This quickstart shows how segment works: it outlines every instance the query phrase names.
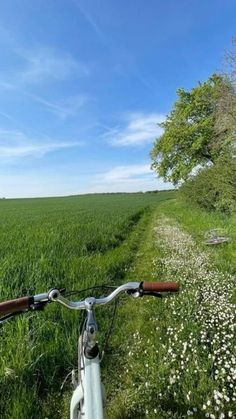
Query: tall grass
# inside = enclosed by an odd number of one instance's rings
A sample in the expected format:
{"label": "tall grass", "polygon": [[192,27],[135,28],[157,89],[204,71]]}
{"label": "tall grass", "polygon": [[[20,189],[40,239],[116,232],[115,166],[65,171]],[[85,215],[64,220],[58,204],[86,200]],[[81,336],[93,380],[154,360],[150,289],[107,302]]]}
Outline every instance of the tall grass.
{"label": "tall grass", "polygon": [[[91,195],[78,197],[20,200],[0,200],[0,290],[1,300],[45,291],[53,287],[65,287],[69,290],[82,288],[93,285],[116,282],[120,283],[131,266],[152,210],[161,201],[173,197],[173,192],[165,192],[156,194],[141,194]],[[38,418],[60,418],[64,409],[63,394],[60,394],[60,386],[63,379],[76,363],[76,350],[78,314],[52,304],[44,312],[30,313],[6,324],[0,329],[1,337],[0,354],[1,358],[0,373],[0,417],[13,419]],[[98,314],[102,330],[107,326],[110,311],[108,307],[106,314]]]}

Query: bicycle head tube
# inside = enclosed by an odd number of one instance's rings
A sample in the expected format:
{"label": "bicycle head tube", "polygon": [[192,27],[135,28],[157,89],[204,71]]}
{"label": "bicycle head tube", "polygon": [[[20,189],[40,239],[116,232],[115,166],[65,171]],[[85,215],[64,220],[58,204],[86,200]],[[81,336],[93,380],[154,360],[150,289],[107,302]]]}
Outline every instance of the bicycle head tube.
{"label": "bicycle head tube", "polygon": [[99,352],[98,345],[96,341],[96,333],[98,329],[95,317],[93,310],[93,307],[96,302],[96,300],[94,297],[90,297],[85,299],[85,308],[87,313],[86,328],[85,326],[84,337],[84,354],[86,358],[91,359],[95,358],[98,356]]}

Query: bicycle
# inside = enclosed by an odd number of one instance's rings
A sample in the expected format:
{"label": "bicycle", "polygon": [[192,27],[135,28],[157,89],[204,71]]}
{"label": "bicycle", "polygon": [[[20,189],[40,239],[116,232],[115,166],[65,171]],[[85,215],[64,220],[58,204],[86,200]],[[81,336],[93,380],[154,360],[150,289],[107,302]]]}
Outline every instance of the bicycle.
{"label": "bicycle", "polygon": [[223,229],[212,229],[205,233],[205,239],[204,244],[209,245],[215,245],[224,243],[228,243],[230,240],[231,239],[227,236],[223,235],[224,234],[222,230]]}
{"label": "bicycle", "polygon": [[108,296],[97,298],[93,297],[89,297],[79,301],[70,301],[62,295],[63,292],[55,288],[46,293],[36,295],[28,297],[24,297],[0,303],[0,314],[6,314],[0,320],[1,324],[18,314],[24,313],[30,310],[39,310],[43,309],[45,305],[51,302],[56,302],[61,304],[70,309],[86,311],[86,319],[78,343],[78,378],[76,381],[74,373],[72,380],[75,386],[70,405],[70,419],[104,419],[105,398],[100,373],[100,354],[96,337],[96,333],[98,329],[94,313],[94,307],[109,303],[121,294],[125,292],[135,298],[146,296],[162,297],[162,293],[171,292],[177,292],[180,286],[174,282],[129,282],[116,288]]}

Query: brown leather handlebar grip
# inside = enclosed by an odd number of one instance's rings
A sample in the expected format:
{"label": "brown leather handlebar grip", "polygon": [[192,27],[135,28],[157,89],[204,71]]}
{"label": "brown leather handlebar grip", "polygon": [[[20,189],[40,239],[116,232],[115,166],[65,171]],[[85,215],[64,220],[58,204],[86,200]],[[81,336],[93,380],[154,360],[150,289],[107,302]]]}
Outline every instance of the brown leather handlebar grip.
{"label": "brown leather handlebar grip", "polygon": [[10,300],[0,303],[0,314],[6,314],[15,312],[28,309],[30,305],[31,299],[30,297],[21,297],[21,298]]}
{"label": "brown leather handlebar grip", "polygon": [[175,282],[142,282],[141,285],[141,289],[142,287],[143,291],[154,292],[178,292],[179,290],[179,284]]}

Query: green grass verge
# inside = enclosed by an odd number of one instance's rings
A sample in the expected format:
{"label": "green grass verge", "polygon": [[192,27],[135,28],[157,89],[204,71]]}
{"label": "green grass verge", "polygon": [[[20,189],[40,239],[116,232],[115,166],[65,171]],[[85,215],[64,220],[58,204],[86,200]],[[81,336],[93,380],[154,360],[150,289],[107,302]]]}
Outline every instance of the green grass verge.
{"label": "green grass verge", "polygon": [[[211,396],[225,387],[230,393],[232,382],[227,383],[227,378],[217,379],[215,375],[215,367],[212,358],[217,347],[222,344],[220,336],[213,350],[200,343],[200,334],[206,325],[196,321],[199,304],[196,297],[199,290],[199,284],[194,285],[194,272],[189,271],[187,281],[194,286],[187,288],[183,284],[183,293],[166,300],[160,300],[152,298],[137,300],[123,299],[117,314],[116,330],[111,340],[111,349],[103,365],[103,369],[108,399],[107,414],[109,419],[160,418],[184,418],[189,415],[204,419],[206,412],[209,417],[219,418],[220,412],[229,418],[235,406],[235,398],[223,405],[213,405],[215,401]],[[235,254],[236,248],[236,218],[213,214],[194,208],[188,207],[176,201],[161,203],[153,213],[145,231],[135,264],[132,269],[126,276],[125,280],[156,280],[175,279],[181,282],[181,278],[175,278],[175,270],[169,270],[173,278],[165,278],[166,272],[162,265],[162,259],[166,256],[165,251],[158,241],[154,228],[163,217],[170,219],[170,224],[178,225],[181,229],[191,234],[198,246],[198,252],[205,252],[213,269],[221,271],[222,275],[235,274],[236,264]],[[213,228],[221,228],[232,238],[230,243],[209,248],[203,243],[205,232]],[[174,368],[178,369],[182,361],[184,366],[179,382],[173,383]],[[218,329],[216,324],[215,329],[206,329],[213,340]],[[185,354],[181,352],[186,342],[190,344]],[[176,363],[171,363],[176,356]],[[168,356],[168,348],[172,354]],[[204,287],[204,276],[202,282]]]}
{"label": "green grass verge", "polygon": [[[207,249],[214,264],[221,270],[225,272],[227,271],[232,274],[236,274],[236,215],[228,216],[215,212],[207,212],[199,208],[189,206],[182,203],[177,200],[172,200],[171,205],[163,203],[161,206],[162,212],[168,217],[170,217],[180,224],[183,229],[191,234],[198,245],[203,249]],[[224,232],[230,238],[230,242],[224,244],[212,246],[206,246],[204,243],[204,234],[210,230],[218,228]]]}

